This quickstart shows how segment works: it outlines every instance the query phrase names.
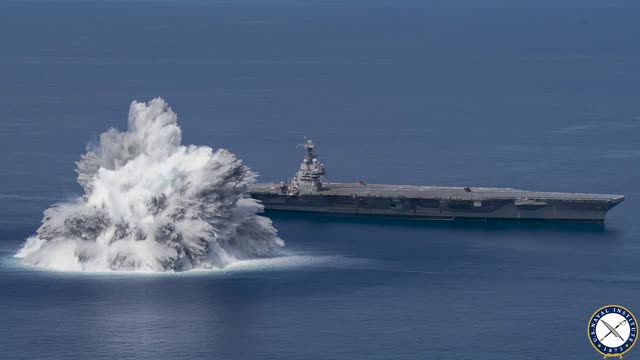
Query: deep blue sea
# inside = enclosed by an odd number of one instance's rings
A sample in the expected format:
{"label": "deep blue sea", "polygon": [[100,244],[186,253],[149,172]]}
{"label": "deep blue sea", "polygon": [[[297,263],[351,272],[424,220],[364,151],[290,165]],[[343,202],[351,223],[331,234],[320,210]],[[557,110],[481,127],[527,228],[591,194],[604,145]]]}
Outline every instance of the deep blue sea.
{"label": "deep blue sea", "polygon": [[[640,6],[637,1],[567,0],[376,0],[64,1],[4,0],[0,5],[0,359],[599,359],[585,332],[590,315],[603,304],[621,304],[640,316]],[[134,99],[146,101],[161,96],[177,111],[185,143],[228,148],[260,175],[260,181],[281,181],[293,175],[303,154],[296,146],[306,135],[315,141],[331,181],[466,186],[496,186],[541,190],[624,194],[627,200],[609,213],[606,225],[423,222],[298,215],[272,215],[288,256],[239,263],[218,271],[149,275],[114,275],[50,272],[24,267],[13,255],[25,238],[36,231],[46,207],[81,195],[73,163],[108,127],[126,128],[128,106]],[[625,358],[640,358],[640,349],[633,349]]]}

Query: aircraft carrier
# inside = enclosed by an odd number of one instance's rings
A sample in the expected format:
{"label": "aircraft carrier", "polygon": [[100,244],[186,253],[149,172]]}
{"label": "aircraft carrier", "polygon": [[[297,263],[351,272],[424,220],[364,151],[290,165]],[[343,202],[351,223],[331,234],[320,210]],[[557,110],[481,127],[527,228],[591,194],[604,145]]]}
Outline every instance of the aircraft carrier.
{"label": "aircraft carrier", "polygon": [[368,184],[362,181],[352,183],[335,183],[325,182],[326,171],[324,165],[319,162],[314,150],[315,146],[309,139],[304,145],[306,154],[295,176],[286,182],[254,184],[250,188],[250,195],[263,203],[267,211],[285,211],[408,218],[439,220],[502,220],[588,222],[603,223],[608,211],[625,199],[623,195],[525,191],[509,188],[455,187],[394,185]]}

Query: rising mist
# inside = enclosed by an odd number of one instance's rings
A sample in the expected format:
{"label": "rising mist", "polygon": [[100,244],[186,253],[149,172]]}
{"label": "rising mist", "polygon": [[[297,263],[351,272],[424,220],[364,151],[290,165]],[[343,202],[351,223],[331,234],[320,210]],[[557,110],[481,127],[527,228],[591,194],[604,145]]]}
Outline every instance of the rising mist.
{"label": "rising mist", "polygon": [[215,151],[208,146],[181,145],[181,130],[177,123],[177,116],[162,99],[158,98],[147,103],[133,102],[130,107],[127,131],[109,130],[101,134],[99,144],[90,147],[77,163],[78,182],[84,190],[84,195],[72,201],[56,204],[45,211],[42,224],[35,234],[27,240],[16,256],[28,264],[59,270],[76,271],[178,271],[222,267],[236,260],[268,256],[285,243],[277,236],[270,219],[258,215],[263,206],[247,196],[247,187],[255,181],[255,175],[230,152],[223,149]]}

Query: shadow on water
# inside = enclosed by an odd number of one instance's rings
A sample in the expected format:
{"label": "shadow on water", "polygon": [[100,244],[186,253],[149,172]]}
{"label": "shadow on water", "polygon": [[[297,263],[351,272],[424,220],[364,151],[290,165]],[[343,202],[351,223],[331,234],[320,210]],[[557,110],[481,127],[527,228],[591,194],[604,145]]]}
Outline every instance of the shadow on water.
{"label": "shadow on water", "polygon": [[539,221],[497,220],[484,221],[478,220],[437,220],[381,217],[329,214],[305,213],[299,213],[279,211],[266,211],[264,215],[275,221],[287,220],[308,221],[317,224],[344,224],[377,225],[404,227],[418,227],[438,229],[458,229],[489,230],[493,231],[506,230],[541,231],[600,233],[616,232],[603,223],[556,222]]}
{"label": "shadow on water", "polygon": [[[302,246],[313,249],[326,248],[343,253],[376,258],[383,254],[399,259],[421,257],[415,253],[424,252],[441,254],[467,251],[473,253],[480,251],[486,256],[494,256],[494,251],[514,251],[524,254],[531,254],[531,252],[574,254],[579,251],[596,252],[620,251],[625,245],[626,229],[604,224],[501,221],[444,221],[386,218],[279,212],[268,212],[264,214],[272,219],[276,227],[289,246]],[[476,261],[476,255],[470,255],[469,259]]]}

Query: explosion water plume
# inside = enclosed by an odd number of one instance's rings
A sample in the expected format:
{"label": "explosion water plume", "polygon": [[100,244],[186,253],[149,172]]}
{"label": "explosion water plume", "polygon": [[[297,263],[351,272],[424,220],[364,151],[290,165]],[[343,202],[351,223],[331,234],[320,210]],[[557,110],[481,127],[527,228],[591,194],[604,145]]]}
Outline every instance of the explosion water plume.
{"label": "explosion water plume", "polygon": [[130,107],[127,131],[109,130],[101,134],[99,144],[90,147],[77,163],[78,182],[84,188],[84,195],[72,201],[57,204],[46,210],[42,224],[35,234],[28,239],[16,255],[26,263],[59,270],[80,271],[181,271],[195,269],[222,267],[236,260],[268,256],[276,249],[284,245],[268,218],[258,215],[263,209],[261,204],[247,196],[247,187],[255,181],[255,175],[230,152],[223,149],[214,151],[208,146],[181,145],[181,130],[177,123],[177,116],[162,99],[157,98],[147,103],[133,102]]}

